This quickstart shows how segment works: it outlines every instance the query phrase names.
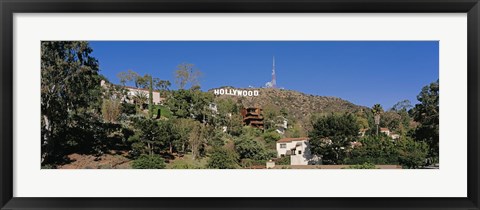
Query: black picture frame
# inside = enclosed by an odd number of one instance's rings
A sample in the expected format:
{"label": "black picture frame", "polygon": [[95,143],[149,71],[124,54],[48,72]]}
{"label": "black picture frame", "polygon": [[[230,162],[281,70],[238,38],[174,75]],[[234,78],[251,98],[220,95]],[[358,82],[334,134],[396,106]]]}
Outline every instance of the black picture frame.
{"label": "black picture frame", "polygon": [[[1,53],[0,60],[1,66],[0,83],[0,115],[1,121],[0,134],[1,138],[0,151],[1,158],[0,171],[0,209],[388,209],[479,209],[479,125],[479,71],[480,49],[479,35],[480,5],[478,0],[330,0],[219,0],[86,0],[82,1],[76,0],[0,0],[1,16]],[[158,13],[200,13],[204,12],[219,13],[257,13],[261,12],[270,13],[381,13],[467,13],[468,23],[468,170],[468,196],[464,198],[320,198],[37,198],[13,197],[13,132],[13,111],[15,107],[13,100],[13,17],[14,13]]]}

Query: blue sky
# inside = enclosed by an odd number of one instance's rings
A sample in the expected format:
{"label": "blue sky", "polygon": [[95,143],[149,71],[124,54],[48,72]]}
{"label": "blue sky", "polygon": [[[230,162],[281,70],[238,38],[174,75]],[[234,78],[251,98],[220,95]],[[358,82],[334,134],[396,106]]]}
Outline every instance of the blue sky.
{"label": "blue sky", "polygon": [[90,44],[93,49],[92,55],[99,60],[100,73],[106,76],[113,83],[119,83],[116,73],[130,69],[136,71],[142,75],[147,73],[164,80],[170,80],[174,85],[174,72],[177,65],[184,62],[194,64],[204,74],[200,81],[203,90],[223,86],[246,87],[250,86],[261,87],[271,80],[272,59],[275,55],[276,63],[277,86],[310,94],[324,96],[335,96],[349,101],[356,104],[370,107],[376,103],[380,103],[385,109],[389,108],[399,101],[409,99],[413,105],[417,103],[416,97],[423,86],[435,81],[439,78],[439,47],[437,41],[91,41]]}

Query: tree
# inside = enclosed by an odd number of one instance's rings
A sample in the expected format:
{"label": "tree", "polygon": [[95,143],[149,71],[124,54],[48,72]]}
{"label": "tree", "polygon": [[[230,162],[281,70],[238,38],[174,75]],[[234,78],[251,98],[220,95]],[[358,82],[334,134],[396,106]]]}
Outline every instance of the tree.
{"label": "tree", "polygon": [[425,141],[429,146],[430,150],[429,153],[429,157],[433,159],[433,162],[437,162],[439,155],[439,84],[438,80],[435,82],[422,88],[422,90],[417,98],[420,103],[415,105],[416,106],[412,109],[412,113],[414,120],[420,123],[415,132],[415,139]]}
{"label": "tree", "polygon": [[153,80],[152,76],[148,75],[145,75],[147,78],[148,83],[149,97],[148,96],[149,101],[148,105],[149,113],[149,117],[152,118],[153,116]]}
{"label": "tree", "polygon": [[413,106],[412,106],[410,101],[408,100],[403,100],[401,101],[396,103],[391,109],[391,111],[393,111],[398,112],[402,110],[406,111],[410,110]]}
{"label": "tree", "polygon": [[177,70],[175,70],[175,82],[179,89],[185,89],[185,88],[189,83],[191,87],[198,85],[199,85],[199,78],[201,77],[202,73],[196,68],[194,64],[184,63],[177,65]]}
{"label": "tree", "polygon": [[239,155],[240,159],[245,159],[264,160],[269,158],[271,157],[267,157],[266,150],[264,146],[258,142],[249,138],[245,136],[242,136],[236,140],[235,143],[235,150]]}
{"label": "tree", "polygon": [[188,145],[190,136],[190,134],[193,128],[198,122],[197,122],[192,119],[189,119],[179,118],[177,119],[173,119],[173,125],[172,129],[174,130],[174,139],[173,144],[177,151],[179,151],[183,153],[187,152]]}
{"label": "tree", "polygon": [[132,168],[137,169],[162,169],[166,167],[165,160],[159,155],[144,155],[146,154],[142,155],[137,159],[133,161],[132,162]]}
{"label": "tree", "polygon": [[269,132],[265,132],[263,135],[263,139],[264,139],[266,143],[275,144],[276,141],[280,139],[281,139],[282,136],[277,132],[275,131],[271,131]]}
{"label": "tree", "polygon": [[366,112],[362,109],[363,110],[359,110],[354,114],[356,115],[357,123],[361,129],[368,129],[370,128],[369,123],[368,116]]}
{"label": "tree", "polygon": [[352,149],[348,155],[348,157],[345,161],[345,164],[361,164],[365,163],[378,164],[382,165],[385,164],[390,164],[394,165],[398,164],[398,150],[395,144],[390,138],[385,135],[380,135],[376,136],[366,136],[360,139],[361,146],[357,146]]}
{"label": "tree", "polygon": [[196,123],[193,127],[189,137],[189,143],[192,153],[192,158],[195,159],[201,156],[202,154],[202,150],[204,150],[205,145],[207,141],[206,136],[208,135],[206,131],[207,131],[204,124]]}
{"label": "tree", "polygon": [[238,157],[236,153],[235,152],[222,147],[218,147],[213,150],[209,160],[208,159],[207,167],[213,169],[233,169],[238,168]]}
{"label": "tree", "polygon": [[175,141],[176,134],[175,131],[174,126],[170,120],[161,120],[157,122],[159,132],[160,142],[164,142],[168,147],[170,154],[174,153],[173,152]]}
{"label": "tree", "polygon": [[102,115],[104,120],[108,122],[116,122],[120,115],[122,110],[122,106],[119,100],[105,99],[103,100],[102,109]]}
{"label": "tree", "polygon": [[168,90],[169,85],[170,87],[170,82],[166,80],[161,80],[158,78],[154,78],[152,75],[146,74],[143,76],[141,76],[136,72],[132,70],[128,70],[127,72],[121,72],[117,74],[118,79],[119,78],[121,83],[125,86],[126,82],[134,81],[135,85],[135,87],[139,88],[148,89],[148,95],[146,99],[148,100],[148,104],[149,116],[151,119],[153,116],[153,109],[154,111],[153,102],[153,91],[163,91]]}
{"label": "tree", "polygon": [[101,94],[100,83],[101,78],[98,72],[98,62],[95,58],[91,56],[92,50],[87,42],[59,41],[41,41],[41,126],[42,164],[53,161],[63,155],[66,146],[64,137],[68,133],[70,128],[77,125],[72,121],[75,116],[82,116],[87,112],[93,112],[100,109]]}
{"label": "tree", "polygon": [[133,81],[135,85],[135,87],[139,87],[138,79],[140,78],[140,75],[136,72],[132,70],[128,70],[125,72],[119,72],[117,75],[118,79],[119,77],[120,83],[124,86],[125,86],[127,82]]}
{"label": "tree", "polygon": [[137,143],[140,145],[137,147],[146,147],[145,150],[149,155],[153,155],[156,149],[160,150],[164,149],[168,141],[169,136],[164,136],[170,132],[161,129],[164,129],[168,127],[160,127],[157,121],[153,120],[153,119],[141,117],[133,118],[134,127],[136,130],[135,135],[129,138],[129,140]]}
{"label": "tree", "polygon": [[148,96],[145,92],[141,91],[136,91],[134,95],[133,96],[134,103],[136,104],[137,108],[139,111],[143,110],[143,105],[147,103],[148,97]]}
{"label": "tree", "polygon": [[400,164],[405,167],[408,168],[417,168],[421,166],[425,165],[429,149],[427,144],[424,142],[417,142],[410,138],[407,138],[399,142],[398,146],[399,148],[399,154],[398,159]]}
{"label": "tree", "polygon": [[166,97],[165,93],[168,92],[171,85],[171,82],[167,80],[160,80],[159,78],[155,78],[153,81],[155,88],[156,89],[160,91],[161,91],[163,97]]}
{"label": "tree", "polygon": [[308,133],[312,154],[322,156],[323,163],[330,164],[341,164],[346,154],[346,149],[350,146],[350,142],[356,141],[358,137],[359,128],[354,115],[347,113],[348,114],[336,115],[333,114],[318,118],[313,124],[313,129]]}
{"label": "tree", "polygon": [[125,89],[122,87],[111,85],[105,85],[103,89],[102,112],[103,119],[108,122],[116,122],[122,112],[122,106],[121,101],[125,96]]}
{"label": "tree", "polygon": [[376,131],[376,135],[378,135],[380,121],[380,117],[383,112],[383,109],[381,105],[379,104],[374,104],[374,106],[372,108],[372,112],[374,115],[375,119]]}
{"label": "tree", "polygon": [[175,91],[173,91],[167,101],[167,105],[170,109],[173,115],[178,118],[191,118],[203,123],[207,120],[206,118],[213,115],[212,111],[208,107],[213,101],[213,94],[209,92],[203,92],[199,90],[187,90],[182,89]]}
{"label": "tree", "polygon": [[231,119],[232,114],[237,113],[240,109],[239,105],[232,99],[230,98],[217,98],[214,102],[216,105],[217,109],[215,121],[215,125],[222,126],[228,126],[229,122]]}
{"label": "tree", "polygon": [[263,108],[264,124],[266,129],[274,129],[276,128],[277,120],[278,117],[282,115],[280,115],[280,110],[277,106],[269,104]]}
{"label": "tree", "polygon": [[393,111],[387,111],[382,114],[382,118],[380,122],[380,126],[388,128],[391,131],[395,131],[399,132],[402,127],[402,116],[399,114]]}

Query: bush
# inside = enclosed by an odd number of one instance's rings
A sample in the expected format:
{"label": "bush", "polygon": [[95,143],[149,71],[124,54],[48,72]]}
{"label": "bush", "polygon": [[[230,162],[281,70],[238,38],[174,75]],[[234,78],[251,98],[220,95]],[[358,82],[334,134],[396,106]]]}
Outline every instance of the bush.
{"label": "bush", "polygon": [[370,163],[362,163],[364,164],[356,165],[352,165],[344,169],[377,169],[377,168],[374,164]]}
{"label": "bush", "polygon": [[241,137],[235,141],[235,149],[238,153],[240,155],[240,159],[246,159],[263,160],[267,160],[271,158],[276,156],[276,151],[272,150],[267,150],[264,145],[259,142],[254,140],[248,139],[248,137],[243,136]]}
{"label": "bush", "polygon": [[132,162],[132,168],[137,169],[162,169],[166,167],[165,161],[161,156],[157,155],[147,155],[143,154],[137,159]]}
{"label": "bush", "polygon": [[202,169],[202,167],[200,166],[189,163],[181,162],[175,162],[169,167],[172,169]]}
{"label": "bush", "polygon": [[249,159],[242,159],[240,162],[241,167],[244,168],[249,168],[253,166],[263,166],[267,163],[264,161],[255,160]]}
{"label": "bush", "polygon": [[270,143],[275,142],[281,138],[281,135],[275,131],[269,131],[271,132],[267,132],[263,134],[263,139],[268,143]]}
{"label": "bush", "polygon": [[349,157],[344,160],[344,164],[355,165],[361,165],[365,163],[370,163],[380,165],[387,164],[398,165],[398,147],[389,137],[382,135],[377,136],[366,136],[359,141],[363,144],[351,150]]}
{"label": "bush", "polygon": [[424,142],[420,141],[415,141],[412,139],[408,138],[399,142],[399,154],[398,159],[400,164],[405,168],[417,168],[425,165],[429,149],[428,145]]}
{"label": "bush", "polygon": [[238,155],[232,151],[224,148],[215,148],[212,153],[207,165],[209,167],[207,168],[218,169],[234,169],[238,167],[238,162],[237,164],[238,156]]}
{"label": "bush", "polygon": [[291,164],[290,157],[291,156],[286,156],[281,158],[280,158],[276,160],[276,164],[279,165],[289,165]]}
{"label": "bush", "polygon": [[122,103],[121,110],[121,112],[127,115],[135,115],[136,113],[136,106],[133,104],[126,103]]}

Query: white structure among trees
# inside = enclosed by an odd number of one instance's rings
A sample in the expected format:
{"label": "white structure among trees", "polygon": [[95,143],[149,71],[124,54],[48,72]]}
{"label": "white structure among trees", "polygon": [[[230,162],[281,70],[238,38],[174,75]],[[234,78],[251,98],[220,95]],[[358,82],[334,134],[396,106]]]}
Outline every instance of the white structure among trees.
{"label": "white structure among trees", "polygon": [[[136,96],[144,96],[147,100],[149,97],[149,90],[147,89],[133,87],[125,86],[123,87],[127,92],[127,97],[122,98],[121,102],[122,101],[124,101],[128,103],[134,104]],[[162,98],[159,91],[153,90],[152,92],[153,100],[153,104],[156,105],[162,104],[164,99],[166,98]],[[110,85],[112,84],[107,84],[107,82],[103,80],[101,82],[101,87],[107,87],[105,86]],[[148,100],[144,102],[148,104]]]}
{"label": "white structure among trees", "polygon": [[300,138],[285,138],[281,139],[276,142],[277,157],[281,157],[290,156],[290,165],[316,165],[319,161],[318,157],[311,154],[310,148],[309,139],[305,137]]}

